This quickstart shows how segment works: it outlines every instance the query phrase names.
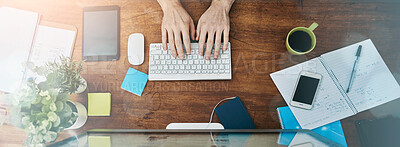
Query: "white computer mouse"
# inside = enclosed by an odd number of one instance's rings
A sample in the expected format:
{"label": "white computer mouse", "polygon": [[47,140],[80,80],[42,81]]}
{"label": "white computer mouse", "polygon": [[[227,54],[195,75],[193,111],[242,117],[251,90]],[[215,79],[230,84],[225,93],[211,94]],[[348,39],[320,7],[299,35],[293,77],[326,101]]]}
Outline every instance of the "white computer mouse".
{"label": "white computer mouse", "polygon": [[144,38],[143,34],[139,33],[134,33],[129,36],[128,43],[128,60],[130,64],[135,65],[141,65],[144,61]]}

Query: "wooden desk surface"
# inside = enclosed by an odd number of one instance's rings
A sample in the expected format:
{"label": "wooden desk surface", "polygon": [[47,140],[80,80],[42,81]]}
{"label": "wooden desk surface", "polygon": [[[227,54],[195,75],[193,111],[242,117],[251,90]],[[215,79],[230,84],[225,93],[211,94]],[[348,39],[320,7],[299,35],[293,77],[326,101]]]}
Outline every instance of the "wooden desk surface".
{"label": "wooden desk surface", "polygon": [[[309,1],[285,0],[237,0],[232,7],[230,14],[231,23],[230,40],[232,48],[232,58],[233,76],[231,81],[175,81],[159,82],[149,81],[141,97],[122,90],[120,86],[129,66],[148,74],[148,61],[149,43],[161,43],[161,35],[160,28],[163,14],[156,0],[12,0],[0,0],[0,6],[8,6],[38,12],[41,16],[41,21],[49,21],[73,25],[77,27],[78,34],[73,55],[73,60],[80,61],[82,54],[82,8],[87,6],[120,5],[121,53],[119,61],[99,62],[84,62],[84,71],[82,75],[88,82],[88,89],[82,94],[74,95],[72,99],[82,103],[87,107],[87,92],[110,92],[112,96],[112,108],[111,117],[90,117],[82,130],[95,128],[142,129],[164,129],[168,123],[208,122],[212,109],[217,102],[224,98],[238,96],[243,102],[258,129],[272,128],[276,129],[281,128],[275,108],[286,105],[268,74],[336,49],[368,38],[372,39],[391,71],[398,74],[400,70],[399,66],[400,58],[398,52],[400,33],[400,4],[394,0],[359,2],[355,2],[347,0],[313,0]],[[315,50],[305,56],[293,56],[287,52],[284,44],[287,33],[293,28],[299,26],[309,26],[313,22],[319,23],[319,27],[314,31],[317,37],[317,44]],[[145,63],[139,66],[130,65],[127,58],[127,44],[128,36],[133,33],[142,33],[145,37]],[[196,0],[183,1],[183,5],[196,23],[204,11],[208,8],[210,1]],[[355,130],[353,121],[354,117],[343,120],[346,135]],[[218,122],[218,117],[214,116],[214,122]],[[369,116],[368,112],[361,115]],[[350,131],[346,131],[347,126]]]}

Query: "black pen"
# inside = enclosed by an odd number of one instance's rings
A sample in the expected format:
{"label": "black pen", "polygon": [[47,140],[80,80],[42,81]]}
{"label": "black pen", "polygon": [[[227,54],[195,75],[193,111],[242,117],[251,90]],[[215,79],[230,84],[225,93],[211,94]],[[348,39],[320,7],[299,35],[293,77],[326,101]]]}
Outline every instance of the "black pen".
{"label": "black pen", "polygon": [[346,91],[346,93],[348,93],[351,87],[354,80],[354,75],[356,71],[356,67],[358,63],[362,48],[362,45],[359,45],[358,49],[355,56],[357,56],[353,66],[353,69],[351,74],[350,81],[348,87]]}

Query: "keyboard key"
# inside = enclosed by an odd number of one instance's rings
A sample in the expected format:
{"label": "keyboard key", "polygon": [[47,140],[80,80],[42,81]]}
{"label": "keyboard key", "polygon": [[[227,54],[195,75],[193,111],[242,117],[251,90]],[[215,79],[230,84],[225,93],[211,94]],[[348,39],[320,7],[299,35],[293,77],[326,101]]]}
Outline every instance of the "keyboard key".
{"label": "keyboard key", "polygon": [[193,60],[189,60],[189,64],[193,64]]}
{"label": "keyboard key", "polygon": [[177,73],[177,70],[173,70],[172,73],[175,74]]}
{"label": "keyboard key", "polygon": [[159,55],[153,55],[154,59],[154,60],[158,60],[159,59]]}
{"label": "keyboard key", "polygon": [[210,64],[210,60],[205,60],[206,65],[207,64]]}
{"label": "keyboard key", "polygon": [[197,65],[197,69],[201,69],[201,65]]}
{"label": "keyboard key", "polygon": [[192,65],[192,68],[190,69],[197,69],[196,65]]}
{"label": "keyboard key", "polygon": [[217,60],[217,64],[221,64],[221,60]]}
{"label": "keyboard key", "polygon": [[187,60],[183,60],[183,64],[187,64],[189,62]]}
{"label": "keyboard key", "polygon": [[186,70],[190,69],[191,66],[190,65],[186,65],[185,68]]}
{"label": "keyboard key", "polygon": [[224,65],[219,65],[220,70],[221,69],[224,69]]}
{"label": "keyboard key", "polygon": [[182,64],[182,60],[178,60],[178,62],[177,60],[178,64]]}
{"label": "keyboard key", "polygon": [[155,55],[163,53],[162,52],[162,50],[151,50],[151,54]]}
{"label": "keyboard key", "polygon": [[194,64],[199,64],[199,60],[194,60]]}
{"label": "keyboard key", "polygon": [[225,65],[225,69],[229,69],[230,66],[229,65]]}
{"label": "keyboard key", "polygon": [[196,70],[196,74],[200,74],[202,72],[200,70]]}
{"label": "keyboard key", "polygon": [[179,69],[179,65],[175,65],[174,69]]}
{"label": "keyboard key", "polygon": [[164,55],[160,55],[160,59],[163,60],[165,59],[165,56]]}
{"label": "keyboard key", "polygon": [[203,69],[208,69],[207,66],[208,65],[203,65]]}
{"label": "keyboard key", "polygon": [[168,65],[164,65],[163,69],[168,69]]}
{"label": "keyboard key", "polygon": [[215,64],[217,62],[215,60],[211,60],[211,64]]}
{"label": "keyboard key", "polygon": [[200,60],[200,64],[205,64],[205,61],[204,60]]}
{"label": "keyboard key", "polygon": [[168,70],[167,73],[170,74],[173,72],[170,70]]}
{"label": "keyboard key", "polygon": [[185,72],[183,70],[178,70],[180,71],[177,73],[181,74]]}
{"label": "keyboard key", "polygon": [[179,68],[179,69],[183,70],[184,69],[184,65],[180,65]]}
{"label": "keyboard key", "polygon": [[176,64],[178,62],[176,60],[172,60],[172,64]]}
{"label": "keyboard key", "polygon": [[[166,63],[167,65],[168,63],[168,65],[172,63],[172,61],[171,60],[167,60]],[[168,57],[168,56],[167,55],[167,57]]]}
{"label": "keyboard key", "polygon": [[165,60],[161,60],[161,63],[159,64],[165,64],[166,63]]}
{"label": "keyboard key", "polygon": [[174,66],[173,65],[169,65],[169,69],[174,69]]}
{"label": "keyboard key", "polygon": [[227,54],[223,54],[222,53],[221,58],[229,58],[229,55]]}

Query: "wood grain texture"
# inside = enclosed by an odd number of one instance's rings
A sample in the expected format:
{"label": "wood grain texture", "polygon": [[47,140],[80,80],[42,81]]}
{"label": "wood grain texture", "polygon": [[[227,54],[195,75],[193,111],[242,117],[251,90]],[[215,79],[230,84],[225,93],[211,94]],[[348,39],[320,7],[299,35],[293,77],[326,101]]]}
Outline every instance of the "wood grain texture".
{"label": "wood grain texture", "polygon": [[[87,93],[94,92],[110,92],[112,96],[112,106],[111,117],[90,117],[81,131],[95,128],[120,129],[164,129],[167,124],[177,122],[208,122],[212,109],[217,102],[224,98],[238,96],[242,100],[257,128],[280,129],[276,108],[286,105],[271,79],[269,74],[339,48],[368,38],[372,39],[390,69],[394,73],[400,73],[400,56],[398,52],[400,33],[400,4],[395,1],[377,1],[321,0],[300,1],[294,0],[237,0],[232,7],[230,14],[231,27],[230,38],[232,49],[232,55],[233,79],[228,81],[173,81],[159,82],[149,81],[141,97],[122,90],[120,86],[129,66],[148,74],[148,61],[149,43],[161,43],[161,36],[160,27],[163,14],[156,0],[21,0],[0,0],[0,6],[9,6],[37,12],[41,14],[41,20],[73,25],[77,27],[78,33],[72,60],[81,61],[82,51],[82,8],[88,6],[117,5],[121,7],[120,16],[121,32],[120,37],[121,55],[119,61],[97,62],[85,62],[83,76],[88,82],[88,89],[83,94],[73,95],[72,99],[82,103],[87,107]],[[319,23],[319,27],[314,31],[317,37],[317,44],[315,50],[306,55],[300,56],[291,55],[287,52],[284,44],[287,33],[293,28],[299,26],[309,26],[313,22]],[[128,36],[133,33],[142,33],[145,37],[145,63],[139,66],[131,66],[127,59],[127,44]],[[189,0],[181,2],[196,23],[202,14],[208,7],[211,1],[198,0]],[[342,121],[349,145],[357,144],[358,141],[353,122],[360,116],[358,115]],[[369,117],[368,112],[364,112],[361,118]],[[214,122],[219,122],[218,118],[214,115]]]}

